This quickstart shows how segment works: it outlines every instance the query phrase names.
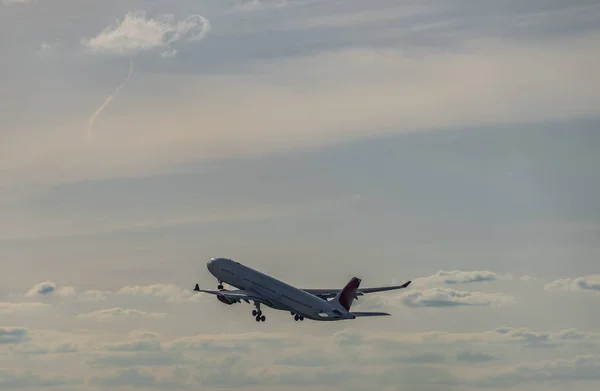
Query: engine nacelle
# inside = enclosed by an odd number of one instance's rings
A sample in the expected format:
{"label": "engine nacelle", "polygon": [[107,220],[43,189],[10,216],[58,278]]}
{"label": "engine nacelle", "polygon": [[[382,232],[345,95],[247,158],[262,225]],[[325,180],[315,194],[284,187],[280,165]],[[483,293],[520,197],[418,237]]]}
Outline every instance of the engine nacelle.
{"label": "engine nacelle", "polygon": [[218,300],[223,303],[229,305],[231,305],[237,302],[239,302],[239,300],[233,299],[229,299],[224,296],[225,295],[218,294],[217,297]]}

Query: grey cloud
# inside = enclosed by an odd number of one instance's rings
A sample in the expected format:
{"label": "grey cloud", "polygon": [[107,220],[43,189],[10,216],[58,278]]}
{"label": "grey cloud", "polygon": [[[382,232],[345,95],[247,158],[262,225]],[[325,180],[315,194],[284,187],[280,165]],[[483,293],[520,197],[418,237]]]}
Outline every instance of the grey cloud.
{"label": "grey cloud", "polygon": [[88,362],[91,366],[98,367],[119,367],[142,366],[170,366],[190,362],[184,358],[180,352],[170,352],[147,352],[128,355],[108,355],[96,357],[89,360]]}
{"label": "grey cloud", "polygon": [[158,351],[162,350],[160,342],[154,340],[143,339],[139,340],[131,341],[119,343],[114,343],[105,345],[105,349],[112,351]]}
{"label": "grey cloud", "polygon": [[510,296],[500,293],[492,293],[474,292],[460,291],[449,289],[432,288],[427,290],[410,292],[403,295],[402,300],[403,304],[409,307],[417,308],[422,307],[433,307],[442,308],[464,306],[489,306],[496,305],[503,306],[514,302],[514,298]]}
{"label": "grey cloud", "polygon": [[482,282],[490,282],[500,280],[512,280],[513,276],[508,274],[500,275],[494,272],[482,270],[468,271],[457,270],[449,271],[442,270],[428,277],[416,278],[413,282],[413,286],[419,286],[435,284],[442,284],[451,285],[466,284]]}
{"label": "grey cloud", "polygon": [[274,334],[254,332],[256,333],[212,335],[208,334],[184,337],[176,339],[170,343],[170,348],[177,350],[202,350],[219,352],[236,351],[251,352],[254,346],[267,346],[276,347],[297,346],[302,343],[296,339],[289,338],[289,335],[273,333]]}
{"label": "grey cloud", "polygon": [[23,327],[0,327],[0,344],[13,344],[22,343],[30,340],[31,338],[28,329]]}
{"label": "grey cloud", "polygon": [[134,309],[114,308],[110,308],[77,315],[77,318],[85,319],[108,320],[120,319],[133,318],[161,318],[167,316],[167,313],[151,312],[146,312]]}
{"label": "grey cloud", "polygon": [[312,367],[325,367],[331,365],[335,365],[336,361],[323,355],[322,351],[314,349],[305,349],[292,354],[285,354],[280,358],[274,361],[274,364],[278,365],[287,366]]}
{"label": "grey cloud", "polygon": [[195,376],[196,382],[200,385],[209,387],[226,388],[235,388],[256,385],[263,385],[268,384],[270,379],[268,375],[264,372],[256,374],[249,371],[245,364],[249,362],[239,355],[234,355],[227,357],[219,362],[218,366],[215,367],[203,368],[200,374]]}
{"label": "grey cloud", "polygon": [[570,341],[576,341],[587,340],[591,342],[596,340],[600,340],[600,335],[589,332],[587,333],[579,331],[575,329],[568,329],[557,332],[543,332],[533,331],[528,328],[501,327],[501,328],[496,329],[496,333],[506,336],[508,341],[522,343],[525,347],[544,348],[551,348]]}
{"label": "grey cloud", "polygon": [[558,333],[555,337],[556,339],[563,340],[575,340],[594,339],[598,338],[598,336],[587,334],[583,332],[581,332],[575,329],[566,329],[568,330],[563,330]]}
{"label": "grey cloud", "polygon": [[467,351],[462,351],[457,353],[456,354],[456,360],[459,361],[471,363],[485,363],[485,362],[501,360],[504,357],[479,352]]}
{"label": "grey cloud", "polygon": [[229,341],[217,341],[209,340],[211,339],[204,336],[199,338],[187,337],[176,340],[172,343],[171,348],[175,350],[198,350],[210,352],[244,352],[248,353],[252,351],[251,341],[237,341],[233,340]]}
{"label": "grey cloud", "polygon": [[21,345],[17,348],[12,350],[16,353],[26,355],[36,355],[57,354],[77,353],[79,349],[78,346],[74,344],[68,343],[59,344],[54,346],[46,346],[35,344],[27,343]]}
{"label": "grey cloud", "polygon": [[263,10],[267,8],[274,7],[284,7],[290,5],[291,2],[294,6],[299,2],[292,0],[238,0],[234,6],[233,9],[237,11],[252,11]]}
{"label": "grey cloud", "polygon": [[72,299],[80,302],[103,301],[109,298],[127,297],[154,298],[172,302],[199,301],[206,298],[205,296],[196,294],[190,289],[184,289],[173,284],[162,284],[126,286],[114,291],[92,289],[84,291],[78,291],[72,286],[66,286],[58,287],[54,282],[43,282],[34,286],[27,292],[26,296],[31,296],[42,295],[49,296],[53,295]]}
{"label": "grey cloud", "polygon": [[347,384],[351,384],[353,379],[355,379],[360,375],[355,372],[350,370],[324,367],[315,370],[291,372],[287,371],[282,373],[278,376],[282,384],[298,386],[314,386],[318,385],[323,386],[333,386]]}
{"label": "grey cloud", "polygon": [[162,298],[168,301],[180,302],[185,301],[194,301],[201,300],[205,297],[194,292],[190,289],[185,289],[173,284],[156,284],[143,286],[138,285],[132,286],[126,286],[116,291],[115,295],[124,295],[145,297],[143,296]]}
{"label": "grey cloud", "polygon": [[456,344],[459,349],[462,345],[469,344],[491,347],[502,345],[508,346],[518,344],[529,347],[556,347],[583,341],[593,343],[600,340],[600,334],[591,332],[585,332],[574,329],[567,329],[556,331],[535,331],[528,328],[500,327],[493,330],[474,332],[455,333],[439,331],[404,333],[400,335],[393,333],[377,333],[354,330],[345,330],[337,332],[333,335],[331,342],[342,347],[375,346],[392,351],[402,348],[441,346]]}
{"label": "grey cloud", "polygon": [[486,387],[513,387],[521,385],[524,383],[539,382],[574,381],[600,381],[600,356],[596,355],[581,355],[570,359],[550,360],[534,363],[527,363],[521,364],[510,371],[474,382],[473,386]]}
{"label": "grey cloud", "polygon": [[358,332],[354,332],[346,330],[336,332],[333,336],[333,340],[338,344],[341,345],[351,346],[360,345],[364,340],[362,334]]}
{"label": "grey cloud", "polygon": [[490,281],[494,281],[498,279],[498,277],[495,273],[487,271],[477,271],[467,272],[455,270],[451,272],[443,271],[438,272],[435,276],[443,280],[447,284],[461,284],[477,282]]}
{"label": "grey cloud", "polygon": [[60,287],[54,282],[50,281],[46,281],[34,285],[25,295],[26,297],[43,296],[48,296],[73,297],[77,296],[77,300],[88,301],[102,300],[105,298],[100,291],[91,290],[83,292],[77,292],[73,286],[64,286]]}
{"label": "grey cloud", "polygon": [[144,329],[137,329],[130,332],[129,337],[135,339],[137,338],[142,339],[156,339],[160,337],[159,333]]}
{"label": "grey cloud", "polygon": [[439,363],[446,361],[446,357],[443,353],[429,352],[419,353],[407,355],[399,356],[394,356],[390,358],[391,361],[396,362],[411,363],[416,364]]}
{"label": "grey cloud", "polygon": [[12,314],[32,312],[38,311],[51,308],[51,306],[47,304],[41,303],[34,303],[28,302],[24,303],[20,303],[0,302],[0,315],[12,315]]}
{"label": "grey cloud", "polygon": [[8,6],[16,4],[24,4],[32,2],[34,0],[2,0],[2,4],[5,6]]}
{"label": "grey cloud", "polygon": [[36,374],[29,370],[21,371],[14,371],[14,372],[4,369],[0,369],[0,388],[5,389],[25,389],[29,388],[32,389],[63,386],[76,384],[80,384],[82,381],[78,379],[73,379],[57,376],[43,376]]}
{"label": "grey cloud", "polygon": [[120,371],[113,375],[99,376],[95,376],[90,379],[90,384],[103,387],[123,387],[146,388],[159,388],[166,389],[179,388],[186,385],[189,374],[184,368],[175,368],[170,378],[159,378],[152,373],[133,368]]}
{"label": "grey cloud", "polygon": [[44,282],[37,284],[30,289],[27,293],[26,295],[28,296],[43,295],[49,295],[55,292],[57,287],[55,283],[51,282]]}

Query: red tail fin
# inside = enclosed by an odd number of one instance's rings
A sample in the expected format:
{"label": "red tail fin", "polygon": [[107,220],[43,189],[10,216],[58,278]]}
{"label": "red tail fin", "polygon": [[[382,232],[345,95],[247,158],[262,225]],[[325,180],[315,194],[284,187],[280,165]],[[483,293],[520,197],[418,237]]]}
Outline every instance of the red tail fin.
{"label": "red tail fin", "polygon": [[353,277],[340,292],[336,295],[336,299],[340,304],[343,308],[349,311],[352,304],[356,296],[356,293],[362,280],[356,277]]}

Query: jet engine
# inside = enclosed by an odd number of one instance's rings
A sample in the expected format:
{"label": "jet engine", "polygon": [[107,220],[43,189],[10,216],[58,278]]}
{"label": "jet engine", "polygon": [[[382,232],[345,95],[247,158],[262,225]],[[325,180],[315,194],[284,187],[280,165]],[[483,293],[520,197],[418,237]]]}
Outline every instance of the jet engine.
{"label": "jet engine", "polygon": [[223,295],[221,294],[217,294],[217,299],[221,302],[225,304],[230,305],[239,302],[239,300],[235,299],[229,299]]}

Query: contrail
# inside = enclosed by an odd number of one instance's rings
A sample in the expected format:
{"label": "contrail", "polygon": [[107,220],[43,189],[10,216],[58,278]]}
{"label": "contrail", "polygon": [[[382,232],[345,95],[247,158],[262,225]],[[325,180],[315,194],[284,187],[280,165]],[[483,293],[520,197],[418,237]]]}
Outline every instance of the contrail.
{"label": "contrail", "polygon": [[131,58],[130,60],[129,73],[123,82],[118,86],[113,94],[107,97],[103,104],[98,108],[90,118],[88,122],[88,139],[91,135],[92,128],[97,116],[98,116],[109,103],[125,85],[132,75],[134,68],[133,60]]}

